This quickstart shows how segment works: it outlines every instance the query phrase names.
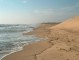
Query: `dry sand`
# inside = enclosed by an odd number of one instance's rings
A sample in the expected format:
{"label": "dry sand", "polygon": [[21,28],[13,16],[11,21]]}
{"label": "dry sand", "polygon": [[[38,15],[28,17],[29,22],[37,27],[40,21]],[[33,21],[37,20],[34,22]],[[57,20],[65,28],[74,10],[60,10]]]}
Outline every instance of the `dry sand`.
{"label": "dry sand", "polygon": [[72,18],[71,18],[67,20],[62,23],[59,24],[55,26],[50,28],[51,29],[62,29],[63,31],[63,29],[67,31],[72,32],[79,33],[79,16],[77,16]]}
{"label": "dry sand", "polygon": [[[54,24],[42,24],[40,27],[29,33],[27,33],[27,34],[32,35],[30,34],[36,35],[40,37],[48,38],[48,40],[35,43],[33,43],[29,45],[24,47],[24,50],[23,50],[19,52],[14,53],[4,58],[3,60],[79,60],[79,24],[78,26],[79,22],[79,18],[78,16],[73,18],[72,18],[64,22],[57,25],[55,24],[57,26],[51,26]],[[26,33],[25,33],[24,33],[25,36]]]}

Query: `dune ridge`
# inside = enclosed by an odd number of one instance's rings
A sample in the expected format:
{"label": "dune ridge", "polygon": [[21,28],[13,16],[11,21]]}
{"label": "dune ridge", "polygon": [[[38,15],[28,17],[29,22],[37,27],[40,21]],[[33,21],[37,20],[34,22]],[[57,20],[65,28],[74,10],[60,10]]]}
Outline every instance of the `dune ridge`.
{"label": "dune ridge", "polygon": [[55,26],[50,28],[51,29],[61,29],[64,30],[62,29],[73,32],[77,33],[75,32],[79,33],[79,16],[78,16],[71,18]]}

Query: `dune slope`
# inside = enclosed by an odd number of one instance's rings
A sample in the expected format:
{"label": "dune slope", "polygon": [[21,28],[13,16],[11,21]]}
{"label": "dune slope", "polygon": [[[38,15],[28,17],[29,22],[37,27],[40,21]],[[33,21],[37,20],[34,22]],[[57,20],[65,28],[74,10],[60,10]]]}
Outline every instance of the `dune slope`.
{"label": "dune slope", "polygon": [[71,18],[65,21],[64,22],[53,27],[50,28],[53,29],[62,29],[63,30],[64,29],[68,31],[74,32],[76,32],[74,33],[79,32],[79,16],[78,16]]}

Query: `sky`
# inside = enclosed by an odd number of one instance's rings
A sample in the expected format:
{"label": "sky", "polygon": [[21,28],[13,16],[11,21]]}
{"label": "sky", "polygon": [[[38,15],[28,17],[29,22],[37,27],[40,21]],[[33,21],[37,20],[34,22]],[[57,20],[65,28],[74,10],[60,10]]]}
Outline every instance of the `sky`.
{"label": "sky", "polygon": [[37,23],[52,22],[61,22],[69,18],[74,16],[78,16],[79,14],[79,0],[0,0],[0,24],[30,24]]}

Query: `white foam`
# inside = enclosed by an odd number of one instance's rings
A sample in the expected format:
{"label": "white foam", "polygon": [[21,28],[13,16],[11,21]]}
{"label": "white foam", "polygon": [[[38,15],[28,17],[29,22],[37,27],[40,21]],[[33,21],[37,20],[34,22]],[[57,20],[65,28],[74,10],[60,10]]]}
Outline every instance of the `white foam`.
{"label": "white foam", "polygon": [[24,49],[21,47],[20,46],[18,50],[11,50],[11,52],[7,54],[4,55],[0,60],[1,60],[5,57],[13,53],[18,52]]}

